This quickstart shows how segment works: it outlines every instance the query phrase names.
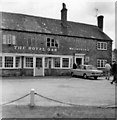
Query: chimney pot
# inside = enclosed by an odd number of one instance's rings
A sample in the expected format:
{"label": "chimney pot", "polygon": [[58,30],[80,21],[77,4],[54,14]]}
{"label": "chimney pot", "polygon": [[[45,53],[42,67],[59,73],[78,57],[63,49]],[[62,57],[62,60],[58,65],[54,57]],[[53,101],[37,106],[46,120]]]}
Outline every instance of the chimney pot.
{"label": "chimney pot", "polygon": [[66,7],[66,4],[64,2],[63,4],[63,9],[67,8]]}
{"label": "chimney pot", "polygon": [[61,4],[63,5],[63,7],[61,11],[61,24],[65,27],[67,27],[67,13],[66,4],[65,3]]}
{"label": "chimney pot", "polygon": [[104,16],[102,15],[101,15],[97,17],[97,24],[99,28],[103,31],[103,20]]}

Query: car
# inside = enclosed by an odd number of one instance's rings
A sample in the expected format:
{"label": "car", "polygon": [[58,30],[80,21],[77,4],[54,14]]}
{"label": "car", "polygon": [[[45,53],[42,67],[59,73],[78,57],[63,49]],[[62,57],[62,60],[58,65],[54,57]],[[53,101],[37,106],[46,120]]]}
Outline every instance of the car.
{"label": "car", "polygon": [[91,65],[80,65],[79,68],[73,69],[71,69],[71,75],[74,76],[81,76],[86,79],[86,78],[91,77],[95,78],[93,79],[97,79],[97,78],[102,76],[103,75],[103,71],[102,70],[98,70],[95,66]]}

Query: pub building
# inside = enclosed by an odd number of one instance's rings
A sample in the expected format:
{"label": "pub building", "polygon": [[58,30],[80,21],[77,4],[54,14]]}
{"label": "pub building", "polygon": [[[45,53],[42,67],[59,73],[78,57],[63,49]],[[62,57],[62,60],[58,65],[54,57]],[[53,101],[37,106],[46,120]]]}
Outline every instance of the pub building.
{"label": "pub building", "polygon": [[108,61],[111,63],[112,49],[112,39],[107,36],[103,31],[103,16],[101,15],[97,17],[97,25],[91,25],[77,22],[67,21],[67,9],[65,4],[63,2],[61,13],[61,20],[41,17],[21,14],[12,13],[4,12],[0,12],[1,19],[0,28],[0,55],[0,75],[3,76],[43,76],[66,75],[70,75],[70,70],[73,66],[73,63],[76,63],[77,65],[86,64],[91,64],[95,66],[99,69],[104,69],[105,62]]}

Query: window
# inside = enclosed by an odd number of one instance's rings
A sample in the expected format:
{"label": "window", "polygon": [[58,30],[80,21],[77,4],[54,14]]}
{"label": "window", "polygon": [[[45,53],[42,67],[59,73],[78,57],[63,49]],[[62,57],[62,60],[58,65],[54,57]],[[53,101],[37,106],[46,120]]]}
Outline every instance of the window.
{"label": "window", "polygon": [[13,57],[5,57],[5,67],[7,67],[12,68],[13,66]]}
{"label": "window", "polygon": [[63,58],[62,61],[62,67],[69,67],[69,58]]}
{"label": "window", "polygon": [[8,35],[3,35],[3,44],[10,44],[15,45],[16,43],[16,36],[15,35],[7,34]]}
{"label": "window", "polygon": [[31,57],[26,57],[26,67],[33,67],[33,58]]}
{"label": "window", "polygon": [[105,64],[107,60],[103,59],[98,59],[97,62],[97,68],[104,68],[105,66]]}
{"label": "window", "polygon": [[45,68],[48,68],[48,58],[45,58]]}
{"label": "window", "polygon": [[47,38],[47,47],[54,47],[58,48],[59,44],[58,46],[58,41],[54,39]]}
{"label": "window", "polygon": [[47,47],[50,47],[50,38],[47,38]]}
{"label": "window", "polygon": [[51,47],[54,47],[55,45],[55,40],[53,38],[51,41]]}
{"label": "window", "polygon": [[70,58],[70,68],[74,67],[73,66],[72,64],[73,64],[72,58]]}
{"label": "window", "polygon": [[97,45],[97,49],[100,50],[107,50],[107,43],[105,42],[98,42]]}
{"label": "window", "polygon": [[53,58],[53,61],[54,67],[60,67],[60,58]]}
{"label": "window", "polygon": [[16,64],[15,62],[16,66],[15,64],[16,68],[20,67],[21,63],[20,62],[20,57],[16,57]]}
{"label": "window", "polygon": [[0,57],[0,68],[2,68],[2,57]]}

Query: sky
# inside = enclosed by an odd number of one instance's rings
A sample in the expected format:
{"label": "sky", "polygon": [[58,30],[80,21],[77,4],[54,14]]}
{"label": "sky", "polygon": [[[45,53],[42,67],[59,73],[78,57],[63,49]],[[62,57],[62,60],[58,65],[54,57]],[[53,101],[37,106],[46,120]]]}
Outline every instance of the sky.
{"label": "sky", "polygon": [[117,48],[117,42],[115,42],[115,2],[116,0],[77,0],[0,0],[0,11],[16,13],[20,13],[25,14],[42,17],[57,19],[61,19],[61,15],[62,3],[65,3],[68,10],[67,15],[67,20],[70,21],[78,22],[88,24],[97,25],[97,16],[99,15],[103,15],[104,17],[104,25],[103,30],[113,41],[112,47],[113,49]]}

